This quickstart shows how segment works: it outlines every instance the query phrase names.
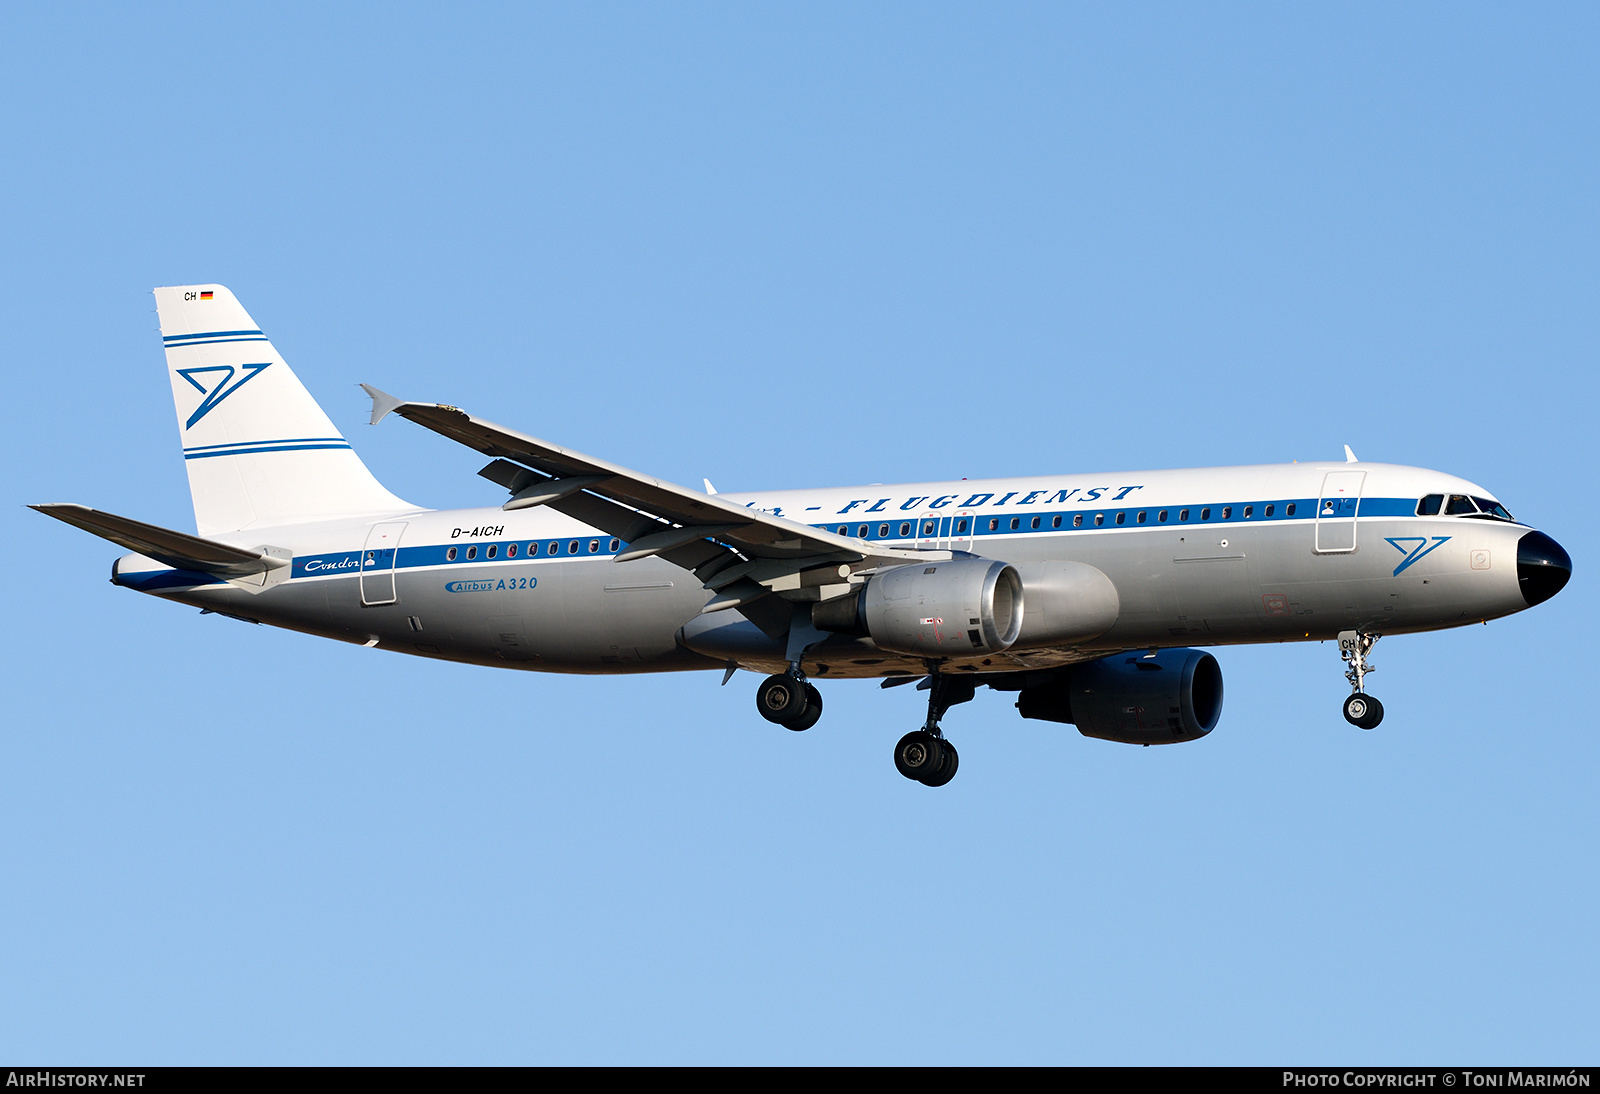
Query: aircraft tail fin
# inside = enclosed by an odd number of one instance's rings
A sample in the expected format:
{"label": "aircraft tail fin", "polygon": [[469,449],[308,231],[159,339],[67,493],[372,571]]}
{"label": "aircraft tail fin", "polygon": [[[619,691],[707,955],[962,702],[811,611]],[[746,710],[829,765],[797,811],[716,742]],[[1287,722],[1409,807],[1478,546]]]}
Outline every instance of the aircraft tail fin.
{"label": "aircraft tail fin", "polygon": [[221,285],[192,285],[154,289],[198,530],[202,536],[240,530],[353,516],[381,515],[415,508],[380,485],[233,294]]}

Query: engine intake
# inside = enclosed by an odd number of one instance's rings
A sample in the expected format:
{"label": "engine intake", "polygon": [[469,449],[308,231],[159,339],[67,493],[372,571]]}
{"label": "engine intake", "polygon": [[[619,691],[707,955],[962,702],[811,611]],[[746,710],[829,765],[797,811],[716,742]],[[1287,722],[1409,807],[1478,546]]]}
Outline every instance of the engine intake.
{"label": "engine intake", "polygon": [[1155,656],[1123,655],[1069,667],[1050,682],[1023,689],[1016,704],[1023,717],[1075,724],[1085,736],[1132,744],[1163,744],[1194,740],[1209,733],[1220,719],[1223,697],[1223,679],[1217,660],[1208,652],[1194,649],[1159,650]]}
{"label": "engine intake", "polygon": [[1016,569],[1009,564],[979,557],[928,564],[899,566],[872,576],[857,593],[814,604],[811,618],[817,629],[870,637],[880,649],[923,657],[945,657],[1004,651],[1016,641],[1023,623],[1023,586]]}

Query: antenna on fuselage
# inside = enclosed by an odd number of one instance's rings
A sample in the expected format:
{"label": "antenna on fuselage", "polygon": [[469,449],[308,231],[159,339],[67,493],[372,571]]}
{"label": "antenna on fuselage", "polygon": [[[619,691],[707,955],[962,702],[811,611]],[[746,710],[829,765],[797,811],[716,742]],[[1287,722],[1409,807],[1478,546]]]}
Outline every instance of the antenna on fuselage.
{"label": "antenna on fuselage", "polygon": [[1359,462],[1358,459],[1349,445],[1346,444],[1343,446],[1346,459],[1346,462],[1351,463]]}

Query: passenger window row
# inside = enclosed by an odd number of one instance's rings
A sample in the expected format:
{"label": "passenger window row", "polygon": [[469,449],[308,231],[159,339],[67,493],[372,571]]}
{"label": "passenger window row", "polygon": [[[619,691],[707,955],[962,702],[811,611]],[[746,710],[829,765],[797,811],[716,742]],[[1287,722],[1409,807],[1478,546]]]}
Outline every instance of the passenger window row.
{"label": "passenger window row", "polygon": [[[568,555],[615,553],[620,549],[621,541],[617,538],[610,538],[605,552],[601,551],[601,540],[596,538],[586,541],[575,539],[565,541],[529,542],[526,548],[526,557],[530,559],[541,555],[556,556],[564,553]],[[484,550],[484,560],[493,560],[500,556],[500,544],[488,544]],[[513,543],[504,545],[504,558],[510,560],[518,557],[519,544]],[[464,550],[464,561],[475,561],[478,557],[479,545],[469,545]],[[455,563],[463,554],[457,546],[449,546],[446,552],[446,561]]]}
{"label": "passenger window row", "polygon": [[[1053,530],[1061,529],[1070,515],[1070,528],[1084,528],[1087,519],[1090,527],[1106,526],[1108,513],[1101,513],[1045,514],[1028,517],[993,517],[974,520],[964,516],[954,518],[949,535],[959,537],[975,534],[1022,531],[1025,518],[1028,530],[1042,530],[1046,525]],[[855,539],[910,539],[914,532],[923,537],[940,536],[941,518],[925,518],[918,521],[902,521],[898,523],[897,536],[890,533],[897,528],[893,523],[878,523],[875,536],[871,524],[861,524],[855,527]],[[1120,511],[1109,514],[1113,526],[1125,526],[1131,519],[1135,525],[1170,523],[1172,516],[1171,509]],[[1258,510],[1257,504],[1238,507],[1238,519],[1254,519]],[[1278,516],[1280,503],[1267,503],[1259,507],[1262,518]],[[1235,520],[1236,506],[1228,505],[1219,508],[1220,520]],[[1295,517],[1297,509],[1296,502],[1282,503],[1282,516]],[[1207,522],[1213,520],[1213,507],[1201,507],[1197,520]],[[1191,508],[1177,510],[1176,523],[1188,523],[1191,519]],[[837,535],[851,536],[851,525],[836,525]]]}

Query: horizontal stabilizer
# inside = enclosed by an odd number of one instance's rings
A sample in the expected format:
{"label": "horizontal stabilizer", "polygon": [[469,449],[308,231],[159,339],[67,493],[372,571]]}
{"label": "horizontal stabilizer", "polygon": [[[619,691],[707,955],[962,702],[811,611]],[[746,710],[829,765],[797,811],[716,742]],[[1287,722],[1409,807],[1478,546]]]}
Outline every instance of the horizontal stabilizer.
{"label": "horizontal stabilizer", "polygon": [[242,577],[289,565],[289,559],[276,557],[261,550],[244,549],[70,503],[30,505],[30,508],[87,531],[118,545],[169,566],[229,578]]}

